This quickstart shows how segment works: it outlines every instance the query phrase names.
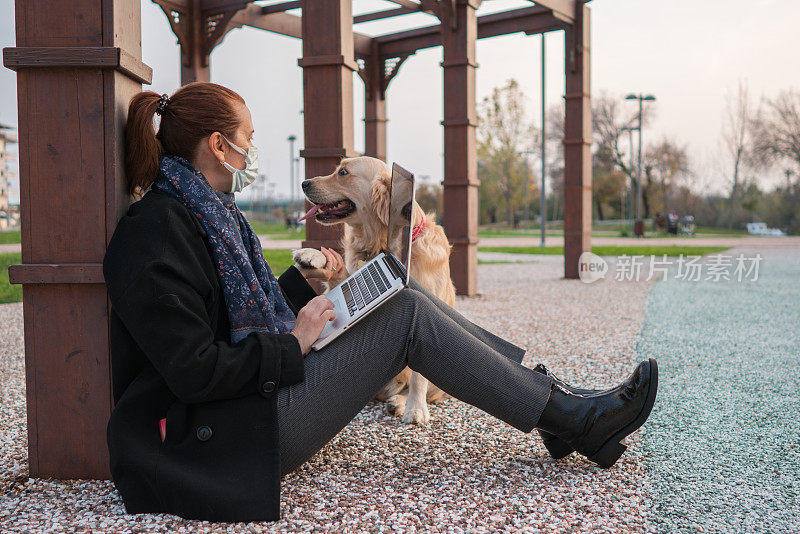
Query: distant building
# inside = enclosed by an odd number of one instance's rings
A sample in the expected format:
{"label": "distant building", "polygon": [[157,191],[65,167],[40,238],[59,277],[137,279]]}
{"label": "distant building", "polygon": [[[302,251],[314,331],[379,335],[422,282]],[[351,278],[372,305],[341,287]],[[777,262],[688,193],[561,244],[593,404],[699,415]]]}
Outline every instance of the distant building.
{"label": "distant building", "polygon": [[11,210],[9,204],[8,198],[10,185],[10,180],[13,176],[9,163],[12,159],[14,155],[8,152],[8,145],[18,142],[13,128],[0,123],[0,230],[4,230],[11,226],[16,226],[18,218],[18,209]]}

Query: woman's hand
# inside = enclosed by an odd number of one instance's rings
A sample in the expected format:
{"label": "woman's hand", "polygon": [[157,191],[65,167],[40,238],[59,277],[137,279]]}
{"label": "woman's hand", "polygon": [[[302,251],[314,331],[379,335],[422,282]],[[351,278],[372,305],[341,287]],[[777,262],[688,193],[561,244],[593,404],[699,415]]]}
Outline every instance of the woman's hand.
{"label": "woman's hand", "polygon": [[290,333],[298,339],[303,355],[306,355],[310,350],[312,345],[319,337],[327,322],[335,318],[334,306],[331,300],[324,295],[319,295],[312,299],[301,309],[297,315],[295,323]]}
{"label": "woman's hand", "polygon": [[306,268],[301,271],[307,279],[313,278],[322,280],[326,282],[343,280],[347,275],[343,260],[340,254],[334,250],[321,246],[320,251],[326,256],[327,261],[324,267],[315,269],[310,269]]}

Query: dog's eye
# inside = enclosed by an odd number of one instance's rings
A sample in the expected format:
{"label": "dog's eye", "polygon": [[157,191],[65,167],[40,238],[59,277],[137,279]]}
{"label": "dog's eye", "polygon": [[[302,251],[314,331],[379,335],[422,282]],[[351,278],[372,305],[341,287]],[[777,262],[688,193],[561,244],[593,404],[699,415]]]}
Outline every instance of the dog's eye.
{"label": "dog's eye", "polygon": [[338,172],[338,174],[343,176],[348,174],[348,172],[345,168],[341,168]]}

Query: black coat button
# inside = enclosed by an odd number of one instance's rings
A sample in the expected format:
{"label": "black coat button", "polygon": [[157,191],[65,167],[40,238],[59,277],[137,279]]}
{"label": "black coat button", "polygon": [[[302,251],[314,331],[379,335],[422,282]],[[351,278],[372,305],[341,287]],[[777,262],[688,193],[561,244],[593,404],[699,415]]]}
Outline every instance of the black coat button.
{"label": "black coat button", "polygon": [[212,429],[208,426],[204,425],[197,428],[196,434],[197,438],[201,441],[206,441],[211,438],[212,434]]}
{"label": "black coat button", "polygon": [[271,381],[267,381],[262,384],[262,391],[266,393],[269,393],[275,390],[275,383]]}

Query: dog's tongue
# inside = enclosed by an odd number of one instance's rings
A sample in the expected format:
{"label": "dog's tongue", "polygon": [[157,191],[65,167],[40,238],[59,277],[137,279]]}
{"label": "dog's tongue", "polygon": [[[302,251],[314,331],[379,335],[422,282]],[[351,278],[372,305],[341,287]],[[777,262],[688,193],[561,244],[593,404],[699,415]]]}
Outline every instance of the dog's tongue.
{"label": "dog's tongue", "polygon": [[300,218],[299,217],[298,222],[302,221],[310,217],[316,213],[320,208],[320,205],[314,205],[307,213]]}

